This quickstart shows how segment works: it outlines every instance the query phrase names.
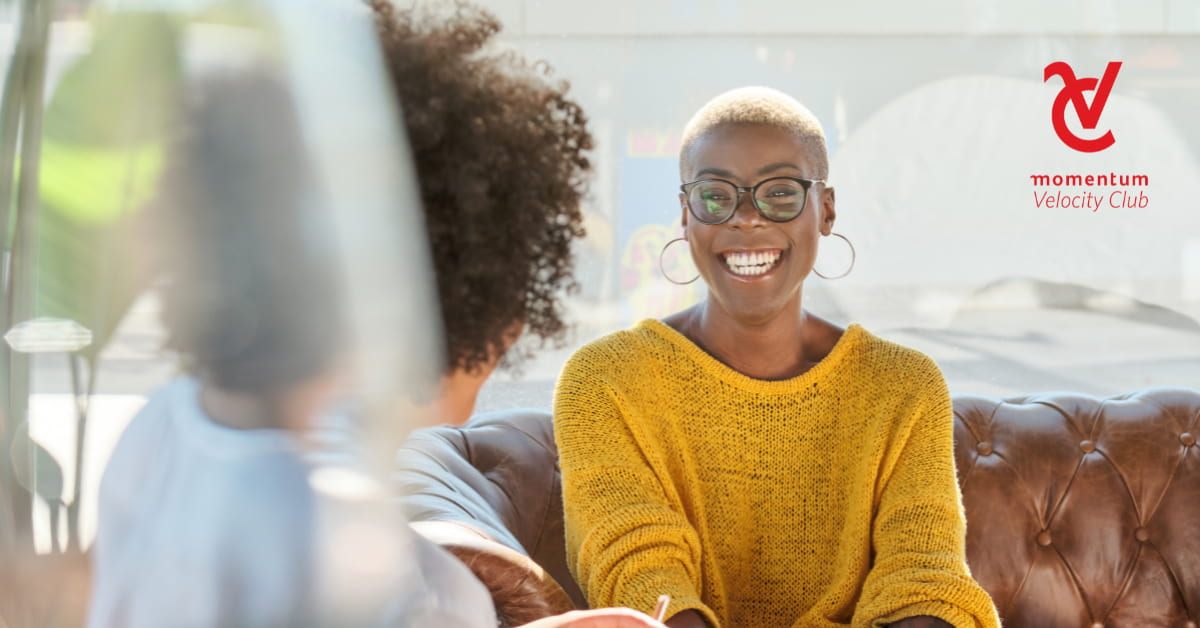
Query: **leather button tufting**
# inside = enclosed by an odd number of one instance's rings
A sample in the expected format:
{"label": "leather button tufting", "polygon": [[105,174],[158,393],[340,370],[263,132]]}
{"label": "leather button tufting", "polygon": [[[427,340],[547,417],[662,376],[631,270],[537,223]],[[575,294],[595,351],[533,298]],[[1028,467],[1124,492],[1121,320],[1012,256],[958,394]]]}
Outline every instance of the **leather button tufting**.
{"label": "leather button tufting", "polygon": [[1104,624],[1101,622],[1094,622],[1091,627],[1092,628],[1104,628]]}
{"label": "leather button tufting", "polygon": [[976,449],[979,455],[984,456],[989,456],[992,452],[992,444],[988,441],[982,441],[976,444]]}
{"label": "leather button tufting", "polygon": [[1049,532],[1044,530],[1037,535],[1036,540],[1040,546],[1048,546],[1052,544],[1052,540],[1051,536]]}
{"label": "leather button tufting", "polygon": [[1135,538],[1140,542],[1144,542],[1148,541],[1149,537],[1149,533],[1146,529],[1142,527],[1138,527],[1135,531]]}
{"label": "leather button tufting", "polygon": [[1194,621],[1189,621],[1185,623],[1185,628],[1198,628],[1197,623]]}
{"label": "leather button tufting", "polygon": [[1079,445],[1081,450],[1086,454],[1095,451],[1095,445],[1093,441],[1089,440],[1081,441]]}
{"label": "leather button tufting", "polygon": [[1196,443],[1196,437],[1192,434],[1188,432],[1185,432],[1180,435],[1179,439],[1182,444],[1190,447]]}

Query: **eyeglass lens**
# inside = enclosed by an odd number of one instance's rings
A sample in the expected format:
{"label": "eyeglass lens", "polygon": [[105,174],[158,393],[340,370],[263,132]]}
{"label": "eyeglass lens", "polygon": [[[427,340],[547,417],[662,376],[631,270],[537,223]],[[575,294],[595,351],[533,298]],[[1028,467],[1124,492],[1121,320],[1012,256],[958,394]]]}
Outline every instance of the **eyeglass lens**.
{"label": "eyeglass lens", "polygon": [[[781,178],[766,180],[755,187],[753,201],[756,207],[767,219],[778,222],[788,221],[798,216],[804,208],[807,190],[800,182],[790,179]],[[689,206],[697,219],[708,224],[720,223],[730,218],[736,210],[739,196],[737,189],[730,183],[718,180],[707,180],[699,182],[690,189],[688,197]]]}

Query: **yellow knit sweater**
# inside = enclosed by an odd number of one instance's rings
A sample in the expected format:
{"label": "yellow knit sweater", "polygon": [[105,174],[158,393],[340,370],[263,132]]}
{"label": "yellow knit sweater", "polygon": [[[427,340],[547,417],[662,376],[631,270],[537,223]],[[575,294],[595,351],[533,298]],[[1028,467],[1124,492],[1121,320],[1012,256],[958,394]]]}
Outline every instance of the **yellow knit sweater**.
{"label": "yellow knit sweater", "polygon": [[555,424],[563,481],[568,563],[592,606],[627,606],[649,612],[660,594],[672,595],[668,617],[688,608],[701,611],[711,626],[733,628],[836,626],[877,626],[915,615],[936,615],[959,628],[999,626],[993,602],[971,577],[965,562],[965,525],[952,454],[952,409],[942,374],[929,358],[851,325],[827,357],[803,375],[786,381],[755,380],[728,368],[662,322],[647,319],[631,329],[606,336],[580,349],[566,364],[555,393]]}

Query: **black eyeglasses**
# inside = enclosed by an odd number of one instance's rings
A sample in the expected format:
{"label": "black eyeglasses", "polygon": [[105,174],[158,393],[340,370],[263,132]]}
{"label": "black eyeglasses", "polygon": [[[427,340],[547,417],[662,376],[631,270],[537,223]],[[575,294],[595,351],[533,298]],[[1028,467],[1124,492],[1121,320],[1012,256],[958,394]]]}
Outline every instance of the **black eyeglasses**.
{"label": "black eyeglasses", "polygon": [[750,192],[756,209],[766,219],[775,222],[786,222],[794,219],[801,214],[806,204],[808,191],[815,183],[824,183],[824,180],[813,180],[791,177],[774,177],[762,181],[751,187],[739,187],[728,181],[717,179],[701,179],[681,185],[680,189],[684,193],[689,210],[696,219],[708,225],[717,225],[728,221],[736,212],[744,193]]}

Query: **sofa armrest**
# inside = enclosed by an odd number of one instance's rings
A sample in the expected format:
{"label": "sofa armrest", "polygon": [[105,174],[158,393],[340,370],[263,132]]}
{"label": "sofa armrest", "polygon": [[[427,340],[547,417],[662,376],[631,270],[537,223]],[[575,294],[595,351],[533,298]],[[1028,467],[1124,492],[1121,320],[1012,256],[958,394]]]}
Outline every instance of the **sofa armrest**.
{"label": "sofa armrest", "polygon": [[519,626],[541,618],[567,612],[574,609],[573,603],[557,582],[530,558],[488,538],[485,534],[465,524],[447,521],[422,521],[409,524],[415,531],[448,551],[464,563],[489,590],[502,626]]}

